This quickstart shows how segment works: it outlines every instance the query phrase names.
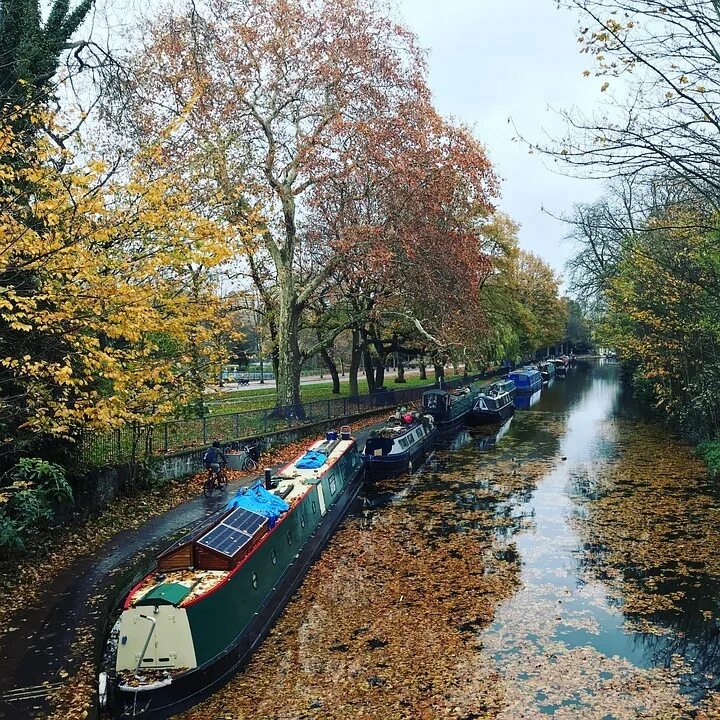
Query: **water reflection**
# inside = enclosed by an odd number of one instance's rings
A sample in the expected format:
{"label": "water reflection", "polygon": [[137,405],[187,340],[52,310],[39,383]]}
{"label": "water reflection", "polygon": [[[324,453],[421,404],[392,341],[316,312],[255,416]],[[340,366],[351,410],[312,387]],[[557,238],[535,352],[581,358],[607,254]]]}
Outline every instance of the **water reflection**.
{"label": "water reflection", "polygon": [[540,401],[542,394],[542,390],[539,390],[532,394],[516,394],[513,400],[513,403],[517,409],[528,409],[534,406]]}

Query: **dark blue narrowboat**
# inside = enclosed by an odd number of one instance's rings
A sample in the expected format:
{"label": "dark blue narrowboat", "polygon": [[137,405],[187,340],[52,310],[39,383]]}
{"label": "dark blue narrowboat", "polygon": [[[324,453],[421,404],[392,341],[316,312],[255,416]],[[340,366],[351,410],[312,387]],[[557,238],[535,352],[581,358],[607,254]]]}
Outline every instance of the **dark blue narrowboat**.
{"label": "dark blue narrowboat", "polygon": [[426,454],[434,447],[437,431],[432,416],[415,412],[407,413],[399,412],[389,418],[384,428],[372,432],[365,445],[363,456],[366,468],[366,477],[371,480],[398,475],[416,469],[422,462]]}
{"label": "dark blue narrowboat", "polygon": [[434,418],[435,424],[440,432],[447,431],[458,427],[467,417],[471,412],[481,386],[467,386],[456,390],[433,389],[426,391],[423,395],[423,411]]}
{"label": "dark blue narrowboat", "polygon": [[515,397],[516,391],[516,387],[514,382],[506,376],[493,383],[492,387],[497,387],[500,392],[510,394],[511,399]]}
{"label": "dark blue narrowboat", "polygon": [[555,371],[556,377],[562,378],[567,375],[569,360],[563,356],[562,358],[558,358],[551,361],[555,367]]}
{"label": "dark blue narrowboat", "polygon": [[479,394],[472,411],[471,417],[474,422],[481,423],[491,423],[504,422],[514,413],[513,397],[498,384],[493,384]]}
{"label": "dark blue narrowboat", "polygon": [[516,394],[532,394],[541,389],[542,383],[542,376],[539,370],[532,368],[522,368],[509,374],[508,378],[514,382],[516,387]]}

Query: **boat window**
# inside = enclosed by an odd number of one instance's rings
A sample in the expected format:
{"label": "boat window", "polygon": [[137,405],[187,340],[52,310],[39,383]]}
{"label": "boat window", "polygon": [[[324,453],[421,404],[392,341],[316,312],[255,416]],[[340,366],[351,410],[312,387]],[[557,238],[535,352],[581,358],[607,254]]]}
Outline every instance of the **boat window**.
{"label": "boat window", "polygon": [[305,528],[305,518],[302,514],[300,517],[301,527],[304,528]]}
{"label": "boat window", "polygon": [[311,504],[312,512],[315,514],[317,511],[317,507],[315,501],[313,500]]}
{"label": "boat window", "polygon": [[275,549],[273,548],[271,552],[271,560],[273,565],[277,565],[277,555]]}
{"label": "boat window", "polygon": [[292,534],[290,530],[287,533],[287,541],[290,546],[292,543]]}
{"label": "boat window", "polygon": [[258,587],[258,577],[256,572],[252,572],[252,584],[255,589],[259,588]]}
{"label": "boat window", "polygon": [[334,476],[334,473],[329,479],[328,483],[331,494],[334,495],[337,491],[335,474]]}

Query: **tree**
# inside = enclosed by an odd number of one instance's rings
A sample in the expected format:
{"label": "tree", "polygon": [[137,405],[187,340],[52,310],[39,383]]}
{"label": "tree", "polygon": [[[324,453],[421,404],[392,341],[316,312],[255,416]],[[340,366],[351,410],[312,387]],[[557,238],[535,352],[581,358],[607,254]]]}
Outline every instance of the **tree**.
{"label": "tree", "polygon": [[[224,229],[193,210],[187,179],[161,166],[155,149],[156,177],[137,169],[123,182],[106,177],[103,164],[94,159],[81,166],[43,135],[28,147],[23,133],[15,134],[16,121],[0,128],[0,278],[0,400],[2,404],[3,452],[13,453],[43,437],[74,439],[83,429],[104,429],[125,424],[143,426],[173,411],[201,391],[217,352],[216,335],[227,331],[228,317],[214,282],[213,270],[229,256]],[[54,120],[46,115],[40,122],[52,129]]]}
{"label": "tree", "polygon": [[567,318],[563,342],[566,347],[567,351],[573,351],[576,353],[585,353],[589,351],[592,346],[592,338],[591,327],[584,314],[581,305],[576,301],[570,298],[564,298]]}
{"label": "tree", "polygon": [[680,0],[670,3],[660,0],[565,0],[564,5],[581,12],[579,41],[583,51],[596,60],[595,68],[585,73],[603,79],[600,89],[606,95],[609,108],[604,114],[588,117],[573,111],[564,113],[570,132],[553,148],[542,148],[574,169],[605,178],[675,177],[716,203],[720,189],[720,116],[717,111],[720,91],[720,60],[716,44],[720,7],[714,0]]}
{"label": "tree", "polygon": [[205,154],[213,185],[220,192],[226,221],[245,224],[247,208],[256,209],[265,221],[256,243],[271,260],[274,273],[274,322],[276,327],[278,404],[298,406],[301,353],[298,340],[302,313],[315,293],[330,277],[340,258],[326,255],[321,266],[303,252],[303,206],[305,194],[318,183],[326,183],[344,175],[353,162],[355,148],[372,124],[381,125],[406,97],[426,94],[423,59],[410,32],[383,16],[371,0],[238,0],[211,0],[201,14],[194,4],[184,15],[165,14],[147,28],[148,46],[136,59],[135,107],[140,128],[163,126],[168,117],[188,111],[182,153]]}

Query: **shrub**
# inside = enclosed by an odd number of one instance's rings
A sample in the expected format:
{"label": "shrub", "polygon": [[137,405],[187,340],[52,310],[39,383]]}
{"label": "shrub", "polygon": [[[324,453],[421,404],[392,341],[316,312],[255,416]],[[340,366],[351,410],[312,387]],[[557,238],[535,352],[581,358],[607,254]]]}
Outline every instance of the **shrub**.
{"label": "shrub", "polygon": [[64,469],[59,465],[36,458],[23,458],[0,479],[0,547],[8,551],[15,551],[23,549],[29,536],[36,532],[53,524],[53,520],[58,510],[73,504],[73,492],[66,478]]}
{"label": "shrub", "polygon": [[696,454],[707,464],[709,472],[713,477],[717,477],[720,472],[720,441],[714,440],[712,441],[706,441],[699,444],[696,449]]}

